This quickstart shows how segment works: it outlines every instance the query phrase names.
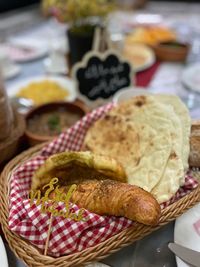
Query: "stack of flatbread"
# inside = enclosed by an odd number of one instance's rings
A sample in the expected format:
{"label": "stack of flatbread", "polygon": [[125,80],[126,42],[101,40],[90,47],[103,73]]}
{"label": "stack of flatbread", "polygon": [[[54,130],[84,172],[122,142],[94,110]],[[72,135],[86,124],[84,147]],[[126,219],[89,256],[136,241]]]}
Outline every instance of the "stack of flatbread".
{"label": "stack of flatbread", "polygon": [[89,130],[86,135],[83,148],[96,153],[113,157],[122,164],[128,177],[128,183],[138,186],[153,194],[159,203],[169,200],[184,183],[184,179],[185,173],[188,168],[188,160],[190,148],[189,141],[191,125],[191,121],[188,110],[179,98],[173,95],[152,95],[148,96],[138,96],[131,99],[120,104],[114,108],[101,119],[96,122]]}

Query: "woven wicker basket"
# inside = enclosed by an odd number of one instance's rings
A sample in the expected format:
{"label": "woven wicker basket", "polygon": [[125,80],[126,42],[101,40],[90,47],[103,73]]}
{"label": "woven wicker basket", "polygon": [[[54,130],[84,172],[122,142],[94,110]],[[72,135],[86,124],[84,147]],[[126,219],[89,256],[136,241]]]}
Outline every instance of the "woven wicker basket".
{"label": "woven wicker basket", "polygon": [[13,127],[6,139],[1,142],[0,147],[0,162],[1,166],[10,159],[14,157],[17,153],[21,144],[25,129],[25,121],[22,115],[20,115],[13,107],[14,121]]}
{"label": "woven wicker basket", "polygon": [[[21,259],[29,266],[46,266],[50,267],[57,266],[57,267],[80,266],[93,261],[100,260],[115,252],[121,248],[124,247],[158,229],[162,226],[175,219],[198,202],[200,201],[200,185],[189,194],[163,210],[159,224],[156,226],[146,226],[136,223],[135,225],[124,230],[105,241],[95,246],[73,254],[56,258],[42,255],[40,251],[28,242],[16,234],[10,231],[8,225],[9,201],[10,179],[12,173],[18,164],[36,155],[40,150],[43,145],[39,145],[26,151],[15,158],[10,162],[7,165],[4,169],[1,175],[0,186],[0,194],[1,202],[0,217],[3,231],[11,249],[13,250],[17,257]],[[200,174],[195,173],[195,177],[200,176]]]}

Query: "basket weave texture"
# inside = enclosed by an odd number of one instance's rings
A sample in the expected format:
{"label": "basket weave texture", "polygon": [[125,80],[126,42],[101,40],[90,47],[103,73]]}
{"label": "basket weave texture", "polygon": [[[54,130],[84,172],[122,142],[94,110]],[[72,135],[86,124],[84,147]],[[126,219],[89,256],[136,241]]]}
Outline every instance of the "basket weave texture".
{"label": "basket weave texture", "polygon": [[10,133],[5,140],[2,141],[0,145],[0,164],[3,164],[17,154],[18,149],[20,145],[21,139],[24,133],[25,129],[25,121],[22,115],[21,115],[14,109],[13,108],[14,117],[14,121],[13,128]]}
{"label": "basket weave texture", "polygon": [[[67,256],[63,256],[58,258],[54,258],[49,256],[45,256],[37,249],[27,241],[23,240],[23,238],[12,232],[10,230],[8,226],[9,204],[9,197],[12,175],[18,165],[34,157],[39,154],[43,146],[40,145],[23,153],[11,161],[2,172],[0,184],[0,194],[2,201],[2,207],[0,211],[2,227],[9,244],[11,248],[19,258],[23,259],[28,266],[79,266],[95,260],[99,260],[107,256],[121,248],[137,240],[154,231],[169,222],[173,220],[185,211],[190,208],[200,200],[200,188],[199,186],[187,195],[162,210],[162,215],[159,224],[156,226],[146,226],[136,223],[132,226],[123,230],[119,233],[100,243],[92,247],[85,249],[80,252],[74,253]],[[198,172],[194,175],[198,176]]]}
{"label": "basket weave texture", "polygon": [[[146,226],[141,224],[137,224],[124,230],[105,241],[95,246],[74,254],[55,258],[49,256],[45,256],[32,245],[10,230],[8,226],[9,204],[10,179],[13,171],[20,163],[36,155],[41,150],[41,144],[21,154],[7,164],[1,175],[0,186],[0,196],[2,205],[0,211],[1,223],[3,231],[11,249],[13,250],[17,257],[21,258],[28,266],[46,266],[51,267],[56,266],[61,267],[76,266],[80,266],[95,260],[100,260],[119,250],[119,249],[128,245],[135,241],[140,239],[180,216],[180,215],[200,201],[200,185],[190,193],[166,208],[162,210],[162,214],[158,226]],[[195,175],[200,176],[197,172]]]}

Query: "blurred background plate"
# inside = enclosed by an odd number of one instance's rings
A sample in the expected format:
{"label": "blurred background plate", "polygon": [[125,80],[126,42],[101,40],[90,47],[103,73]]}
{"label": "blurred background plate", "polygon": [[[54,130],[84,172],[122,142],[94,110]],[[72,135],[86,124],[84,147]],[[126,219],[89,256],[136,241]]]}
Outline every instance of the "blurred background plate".
{"label": "blurred background plate", "polygon": [[143,87],[139,87],[135,86],[137,87],[130,87],[124,88],[120,90],[114,95],[113,99],[114,103],[118,104],[131,98],[139,95],[149,95],[153,93],[148,90],[147,90]]}
{"label": "blurred background plate", "polygon": [[8,264],[6,251],[2,240],[0,236],[0,266],[3,267],[8,267]]}
{"label": "blurred background plate", "polygon": [[22,68],[18,65],[13,63],[5,67],[1,70],[3,78],[4,79],[6,80],[9,79],[16,77],[19,73],[20,75],[21,69]]}
{"label": "blurred background plate", "polygon": [[[200,251],[200,204],[198,204],[189,210],[177,219],[175,223],[174,236],[174,240],[176,243],[194,250],[199,251]],[[189,266],[176,256],[177,266],[180,267],[189,267]]]}
{"label": "blurred background plate", "polygon": [[139,44],[135,43],[136,44],[131,44],[125,43],[124,46],[122,55],[132,64],[133,69],[135,72],[139,72],[147,69],[152,66],[155,62],[155,55],[153,50],[147,46],[143,44]]}
{"label": "blurred background plate", "polygon": [[[68,92],[68,95],[64,100],[71,102],[73,102],[76,98],[77,95],[74,82],[73,81],[73,80],[67,77],[54,76],[46,75],[42,76],[37,76],[20,81],[13,84],[9,87],[7,89],[8,96],[12,98],[17,96],[15,95],[24,87],[36,82],[49,81],[55,82]],[[44,89],[44,94],[45,92],[45,87]]]}
{"label": "blurred background plate", "polygon": [[47,53],[47,49],[43,46],[41,46],[35,45],[35,42],[31,43],[33,44],[28,44],[21,42],[16,42],[11,43],[0,44],[0,49],[4,49],[7,53],[12,61],[23,63],[21,62],[26,62],[38,59],[45,56]]}
{"label": "blurred background plate", "polygon": [[183,72],[182,75],[182,81],[183,85],[189,89],[194,91],[200,93],[200,74],[199,76],[200,70],[200,63],[190,64]]}

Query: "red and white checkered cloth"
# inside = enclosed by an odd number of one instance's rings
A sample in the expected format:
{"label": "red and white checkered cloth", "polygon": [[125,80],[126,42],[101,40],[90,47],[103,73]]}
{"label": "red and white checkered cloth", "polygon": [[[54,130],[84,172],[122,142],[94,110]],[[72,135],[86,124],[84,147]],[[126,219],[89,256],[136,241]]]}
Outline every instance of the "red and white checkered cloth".
{"label": "red and white checkered cloth", "polygon": [[[72,127],[64,132],[56,139],[49,144],[45,146],[37,156],[25,162],[15,170],[11,178],[10,204],[9,221],[9,226],[11,230],[29,241],[40,249],[44,250],[49,224],[50,214],[42,214],[39,207],[34,204],[31,208],[27,195],[30,190],[31,178],[36,169],[43,164],[46,159],[51,155],[60,152],[71,150],[77,151],[81,148],[86,132],[91,125],[113,107],[113,104],[108,104],[95,110],[87,115],[79,121]],[[134,224],[135,223],[123,217],[107,216],[102,216],[86,211],[85,215],[90,219],[86,222],[76,222],[72,220],[61,217],[53,217],[53,221],[48,251],[48,255],[59,256],[65,254],[70,254],[95,245],[103,241],[116,234],[122,230]],[[196,187],[197,183],[190,174],[187,174],[185,184],[171,200],[166,203],[162,204],[162,209],[182,197]],[[71,208],[78,213],[79,208],[73,204]],[[62,204],[59,205],[62,209]]]}

